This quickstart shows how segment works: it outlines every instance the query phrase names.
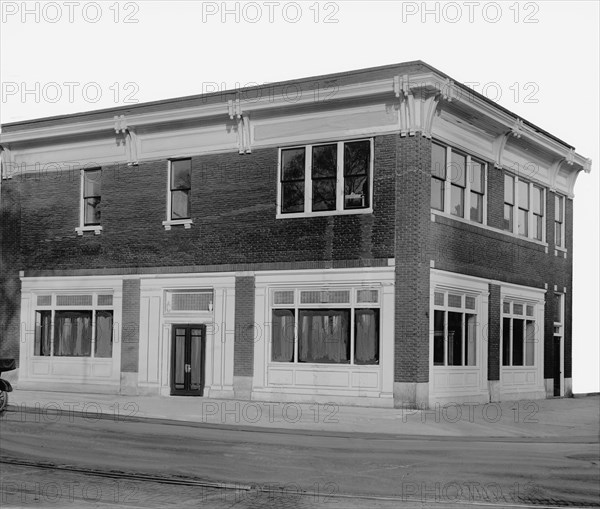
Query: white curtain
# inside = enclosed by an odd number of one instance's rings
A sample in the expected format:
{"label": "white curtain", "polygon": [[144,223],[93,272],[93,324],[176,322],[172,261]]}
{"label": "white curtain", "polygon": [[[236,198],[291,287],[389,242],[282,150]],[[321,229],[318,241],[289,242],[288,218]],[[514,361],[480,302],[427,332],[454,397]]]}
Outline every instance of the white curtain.
{"label": "white curtain", "polygon": [[355,316],[355,328],[356,332],[355,345],[355,360],[357,364],[377,364],[379,355],[378,318],[379,320],[378,310],[357,310]]}
{"label": "white curtain", "polygon": [[349,362],[349,310],[301,310],[299,320],[299,362],[328,363],[342,363]]}

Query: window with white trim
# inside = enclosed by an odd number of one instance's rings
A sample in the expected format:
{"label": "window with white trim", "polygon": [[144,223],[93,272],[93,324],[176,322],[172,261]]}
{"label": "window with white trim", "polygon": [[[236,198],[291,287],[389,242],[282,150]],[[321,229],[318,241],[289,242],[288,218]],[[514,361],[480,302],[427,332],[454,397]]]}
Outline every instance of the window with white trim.
{"label": "window with white trim", "polygon": [[555,193],[555,216],[554,220],[555,228],[555,246],[560,247],[565,247],[565,236],[564,232],[565,220],[565,197]]}
{"label": "window with white trim", "polygon": [[312,363],[366,365],[379,365],[380,339],[380,293],[379,289],[341,287],[326,289],[297,289],[273,290],[271,294],[271,310],[272,314],[271,335],[271,362]]}
{"label": "window with white trim", "polygon": [[278,192],[278,215],[289,217],[364,212],[372,211],[373,143],[372,139],[343,141],[286,148],[280,148]]}
{"label": "window with white trim", "polygon": [[557,337],[562,338],[564,333],[564,309],[563,305],[564,299],[564,294],[559,293],[555,293],[554,296],[553,322],[553,326],[554,336]]}
{"label": "window with white trim", "polygon": [[544,242],[545,240],[545,189],[537,185],[510,174],[504,174],[504,214],[503,229],[515,234]]}
{"label": "window with white trim", "polygon": [[477,321],[476,302],[477,294],[466,293],[459,291],[439,289],[434,290],[433,349],[433,366],[477,366]]}
{"label": "window with white trim", "polygon": [[169,160],[168,165],[167,209],[167,220],[162,223],[169,230],[171,225],[184,224],[187,229],[192,222],[191,217],[191,189],[192,183],[191,158]]}
{"label": "window with white trim", "polygon": [[475,222],[484,224],[486,216],[486,180],[487,164],[469,155],[451,147],[433,142],[432,147],[431,190],[431,208],[449,214]]}
{"label": "window with white trim", "polygon": [[34,356],[53,357],[76,357],[111,358],[113,349],[113,294],[57,294],[37,295],[35,319]]}
{"label": "window with white trim", "polygon": [[80,218],[79,227],[75,229],[81,236],[84,231],[93,231],[98,234],[102,230],[101,223],[101,190],[102,170],[99,168],[81,169],[81,182],[80,191],[81,195],[80,202]]}
{"label": "window with white trim", "polygon": [[535,318],[535,303],[531,302],[508,299],[504,299],[502,306],[502,366],[535,366],[535,354],[537,328]]}

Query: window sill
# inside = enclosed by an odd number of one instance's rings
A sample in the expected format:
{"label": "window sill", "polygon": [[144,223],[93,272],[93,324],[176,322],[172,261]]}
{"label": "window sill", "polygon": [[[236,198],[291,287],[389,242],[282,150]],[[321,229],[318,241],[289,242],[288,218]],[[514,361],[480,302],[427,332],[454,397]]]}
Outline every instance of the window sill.
{"label": "window sill", "polygon": [[554,255],[558,257],[567,258],[567,252],[568,252],[566,248],[555,246],[554,253]]}
{"label": "window sill", "polygon": [[190,229],[193,223],[192,219],[180,219],[182,220],[177,220],[163,221],[162,224],[167,232],[169,229],[170,231],[172,226],[178,226],[183,225],[185,229]]}
{"label": "window sill", "polygon": [[276,215],[276,219],[308,218],[317,217],[340,215],[373,214],[373,207],[362,209],[334,210],[328,211],[305,212],[291,213],[284,213],[278,212]]}
{"label": "window sill", "polygon": [[435,216],[439,216],[447,218],[466,224],[511,237],[515,239],[518,239],[536,244],[544,247],[547,254],[548,250],[548,243],[527,237],[504,230],[489,226],[485,224],[473,221],[432,209],[431,212],[431,220],[435,223]]}
{"label": "window sill", "polygon": [[95,235],[97,235],[101,234],[102,230],[102,226],[83,226],[75,228],[76,233],[77,232],[78,236],[83,236],[84,232],[91,232],[93,231]]}

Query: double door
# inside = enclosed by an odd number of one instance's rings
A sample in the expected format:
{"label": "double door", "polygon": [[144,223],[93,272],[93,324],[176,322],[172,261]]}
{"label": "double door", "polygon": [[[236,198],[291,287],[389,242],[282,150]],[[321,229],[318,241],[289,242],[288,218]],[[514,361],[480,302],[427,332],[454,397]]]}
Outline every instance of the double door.
{"label": "double door", "polygon": [[176,324],[172,327],[171,395],[202,396],[205,382],[206,325]]}

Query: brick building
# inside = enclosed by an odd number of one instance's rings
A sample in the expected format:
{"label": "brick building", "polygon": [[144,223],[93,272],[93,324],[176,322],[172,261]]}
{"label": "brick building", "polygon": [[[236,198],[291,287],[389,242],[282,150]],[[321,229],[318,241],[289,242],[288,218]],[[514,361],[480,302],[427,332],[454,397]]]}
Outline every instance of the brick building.
{"label": "brick building", "polygon": [[573,211],[573,188],[579,171],[590,172],[590,163],[567,144],[422,62],[412,62],[249,88],[3,125],[1,136],[2,292],[0,355],[19,358],[17,387],[141,394],[184,395],[278,401],[315,401],[384,406],[432,405],[437,402],[482,402],[571,394]]}

